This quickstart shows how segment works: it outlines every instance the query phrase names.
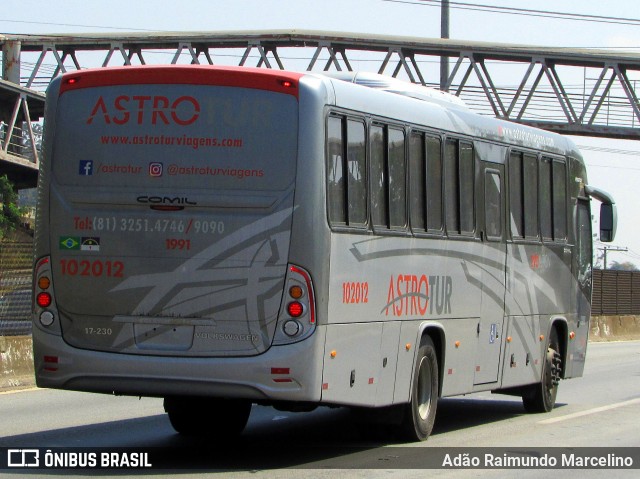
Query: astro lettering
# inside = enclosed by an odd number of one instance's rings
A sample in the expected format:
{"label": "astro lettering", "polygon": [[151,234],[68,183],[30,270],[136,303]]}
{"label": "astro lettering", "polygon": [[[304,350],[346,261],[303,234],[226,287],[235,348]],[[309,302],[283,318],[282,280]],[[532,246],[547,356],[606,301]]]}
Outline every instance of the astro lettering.
{"label": "astro lettering", "polygon": [[201,110],[200,105],[196,99],[190,96],[182,96],[174,100],[164,96],[154,96],[142,95],[130,96],[122,95],[115,98],[112,102],[107,102],[101,95],[97,100],[91,111],[86,123],[91,125],[96,118],[102,119],[105,124],[125,125],[131,122],[139,125],[149,122],[153,125],[160,124],[168,125],[173,124],[184,126],[193,124],[198,119]]}
{"label": "astro lettering", "polygon": [[396,317],[411,316],[418,316],[447,314],[451,313],[451,298],[453,290],[453,284],[451,276],[433,275],[400,275],[392,275],[389,282],[387,303],[381,312],[387,316],[391,315]]}

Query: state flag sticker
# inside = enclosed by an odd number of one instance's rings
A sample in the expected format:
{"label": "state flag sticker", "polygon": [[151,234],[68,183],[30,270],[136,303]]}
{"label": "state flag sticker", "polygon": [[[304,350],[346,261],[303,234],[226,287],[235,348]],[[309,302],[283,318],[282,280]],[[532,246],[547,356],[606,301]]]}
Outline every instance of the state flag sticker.
{"label": "state flag sticker", "polygon": [[100,251],[100,237],[81,237],[81,245],[80,247],[81,251],[89,251],[96,252]]}

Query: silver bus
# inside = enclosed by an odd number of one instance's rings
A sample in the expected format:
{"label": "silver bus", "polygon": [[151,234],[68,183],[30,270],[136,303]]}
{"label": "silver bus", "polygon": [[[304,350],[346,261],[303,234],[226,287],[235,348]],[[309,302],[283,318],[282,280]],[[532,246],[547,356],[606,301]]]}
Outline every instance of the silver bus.
{"label": "silver bus", "polygon": [[373,74],[328,75],[214,66],[140,66],[72,72],[53,80],[48,90],[35,239],[33,340],[37,383],[41,387],[162,398],[173,428],[183,434],[238,434],[245,428],[253,403],[304,411],[320,405],[353,407],[369,419],[385,418],[409,440],[424,440],[431,434],[439,398],[483,391],[521,396],[526,411],[551,411],[560,380],[583,374],[589,332],[592,258],[591,197],[601,201],[600,240],[611,241],[616,228],[615,205],[610,195],[590,185],[581,155],[571,141],[559,135],[475,114],[454,97]]}

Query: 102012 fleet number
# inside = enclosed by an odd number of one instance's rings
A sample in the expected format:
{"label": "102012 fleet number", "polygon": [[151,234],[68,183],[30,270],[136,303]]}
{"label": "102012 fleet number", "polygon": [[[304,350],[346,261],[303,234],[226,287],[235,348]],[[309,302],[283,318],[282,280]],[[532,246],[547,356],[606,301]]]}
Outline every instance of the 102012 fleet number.
{"label": "102012 fleet number", "polygon": [[120,278],[124,277],[124,263],[120,261],[85,260],[65,259],[60,260],[61,274],[67,276],[111,277]]}
{"label": "102012 fleet number", "polygon": [[368,303],[369,286],[368,282],[343,282],[343,304],[355,304]]}

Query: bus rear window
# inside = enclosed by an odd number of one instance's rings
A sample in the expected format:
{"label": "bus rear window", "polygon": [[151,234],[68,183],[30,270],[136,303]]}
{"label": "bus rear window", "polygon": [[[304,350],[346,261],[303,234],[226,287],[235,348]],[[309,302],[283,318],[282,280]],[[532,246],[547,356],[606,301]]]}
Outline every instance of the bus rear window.
{"label": "bus rear window", "polygon": [[119,85],[83,89],[66,93],[60,97],[53,157],[53,173],[57,182],[65,185],[90,187],[183,188],[198,188],[212,190],[284,190],[292,183],[295,170],[297,123],[297,101],[295,97],[263,90],[201,85]]}

